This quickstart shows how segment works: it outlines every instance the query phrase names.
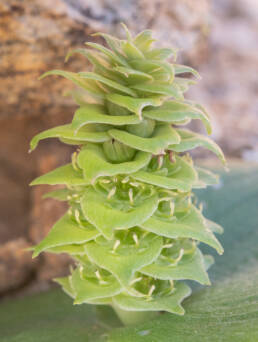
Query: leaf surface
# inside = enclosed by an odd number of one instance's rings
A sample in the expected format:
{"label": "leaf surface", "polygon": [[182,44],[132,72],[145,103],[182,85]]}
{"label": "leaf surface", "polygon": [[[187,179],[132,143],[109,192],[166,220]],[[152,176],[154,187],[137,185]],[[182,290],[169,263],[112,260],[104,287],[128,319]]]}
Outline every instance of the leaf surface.
{"label": "leaf surface", "polygon": [[33,257],[35,257],[41,253],[41,252],[51,248],[61,246],[73,244],[82,244],[97,237],[99,233],[92,225],[88,223],[82,228],[79,227],[77,222],[73,221],[70,217],[69,214],[65,214],[62,218],[57,221],[52,228],[46,238],[41,241],[34,249]]}
{"label": "leaf surface", "polygon": [[155,195],[149,198],[142,203],[128,210],[120,210],[110,206],[111,201],[107,199],[107,197],[99,193],[92,189],[88,188],[85,193],[81,201],[81,205],[85,218],[97,228],[107,239],[111,239],[113,235],[114,229],[123,229],[130,228],[136,226],[145,221],[151,216],[156,209],[158,204],[158,199]]}
{"label": "leaf surface", "polygon": [[152,136],[153,137],[146,138],[140,137],[132,134],[125,131],[114,129],[109,130],[108,132],[110,136],[124,144],[136,149],[139,150],[156,154],[163,153],[161,152],[169,146],[173,140],[173,144],[179,144],[180,140],[180,136],[175,129],[168,125],[161,125],[156,127]]}
{"label": "leaf surface", "polygon": [[[83,171],[86,182],[93,183],[97,180],[96,179],[102,176],[114,176],[120,174],[130,174],[142,168],[147,165],[151,158],[151,154],[141,151],[137,152],[133,160],[128,162],[118,163],[120,164],[114,164],[108,161],[104,153],[103,149],[99,146],[89,144],[84,148],[82,149],[78,156],[78,163]],[[87,162],[91,159],[91,163]]]}
{"label": "leaf surface", "polygon": [[50,185],[65,184],[69,186],[70,185],[86,185],[90,183],[84,179],[81,170],[77,170],[77,172],[73,167],[71,163],[57,168],[43,175],[38,177],[29,184],[32,185],[40,185],[45,184]]}

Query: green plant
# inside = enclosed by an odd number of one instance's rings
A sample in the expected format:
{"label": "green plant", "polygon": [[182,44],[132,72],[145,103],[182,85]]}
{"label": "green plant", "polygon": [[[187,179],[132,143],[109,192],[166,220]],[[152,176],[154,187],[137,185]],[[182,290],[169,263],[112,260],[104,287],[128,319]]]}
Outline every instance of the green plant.
{"label": "green plant", "polygon": [[[34,137],[31,142],[32,151],[41,139],[57,137],[64,143],[80,146],[68,164],[37,178],[31,184],[64,184],[65,188],[53,191],[45,196],[68,202],[70,209],[54,226],[46,238],[34,248],[34,257],[43,251],[55,253],[69,253],[75,260],[77,265],[69,277],[55,279],[73,299],[75,303],[110,304],[125,324],[141,321],[158,311],[166,311],[181,315],[185,313],[180,303],[192,292],[184,280],[194,280],[202,284],[210,284],[207,269],[213,262],[212,256],[202,254],[197,245],[202,242],[216,249],[219,254],[223,254],[223,249],[213,232],[222,233],[220,226],[204,218],[193,194],[192,189],[205,187],[217,183],[218,179],[212,172],[195,166],[188,151],[200,145],[212,151],[225,163],[221,149],[211,139],[186,129],[177,128],[194,119],[201,119],[208,133],[211,133],[210,119],[203,107],[184,98],[183,94],[193,82],[180,74],[189,73],[199,78],[199,74],[192,68],[175,63],[176,55],[175,50],[166,48],[152,48],[153,39],[151,31],[147,30],[133,38],[126,28],[127,40],[119,40],[107,34],[99,33],[105,40],[110,49],[94,43],[86,43],[93,49],[77,49],[68,54],[67,59],[75,52],[84,55],[94,66],[93,72],[82,72],[78,73],[56,70],[45,73],[42,78],[48,75],[60,75],[74,82],[80,89],[71,93],[80,108],[75,111],[72,123],[47,130]],[[173,63],[165,61],[171,56],[175,59]]]}

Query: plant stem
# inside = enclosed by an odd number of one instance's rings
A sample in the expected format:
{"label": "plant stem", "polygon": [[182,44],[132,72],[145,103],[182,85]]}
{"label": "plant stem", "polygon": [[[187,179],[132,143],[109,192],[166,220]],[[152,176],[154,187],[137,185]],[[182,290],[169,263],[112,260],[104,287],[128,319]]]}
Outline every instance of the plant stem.
{"label": "plant stem", "polygon": [[112,307],[121,321],[125,326],[133,325],[147,321],[152,319],[156,317],[159,313],[160,312],[152,311],[132,311],[124,310],[119,307],[115,304],[112,304]]}

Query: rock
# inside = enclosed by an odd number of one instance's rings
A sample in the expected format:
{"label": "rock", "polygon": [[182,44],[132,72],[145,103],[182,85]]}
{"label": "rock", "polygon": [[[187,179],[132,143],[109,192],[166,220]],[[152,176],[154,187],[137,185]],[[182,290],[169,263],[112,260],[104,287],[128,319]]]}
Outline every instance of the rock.
{"label": "rock", "polygon": [[26,248],[30,247],[30,244],[23,238],[19,238],[1,245],[0,246],[0,295],[7,291],[14,290],[26,284],[30,279],[35,269],[37,261],[31,261],[31,252],[25,251]]}
{"label": "rock", "polygon": [[254,0],[229,0],[225,2],[221,0],[214,0],[211,15],[211,25],[208,40],[206,63],[198,63],[198,58],[192,62],[197,67],[203,78],[199,85],[192,88],[191,94],[189,96],[203,102],[209,109],[215,124],[214,137],[221,145],[223,149],[228,156],[238,157],[258,161],[258,122],[257,118],[258,114],[258,103],[257,94],[258,84],[257,79],[258,67],[258,42],[257,38],[258,26],[257,18],[258,10],[258,3]]}

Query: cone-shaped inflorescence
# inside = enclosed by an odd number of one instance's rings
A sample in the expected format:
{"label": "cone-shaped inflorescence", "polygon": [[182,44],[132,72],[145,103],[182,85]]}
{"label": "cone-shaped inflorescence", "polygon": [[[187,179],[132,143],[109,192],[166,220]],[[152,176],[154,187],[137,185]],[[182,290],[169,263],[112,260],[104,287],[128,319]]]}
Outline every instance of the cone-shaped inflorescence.
{"label": "cone-shaped inflorescence", "polygon": [[209,149],[225,162],[221,149],[211,139],[181,127],[193,119],[201,120],[209,134],[211,129],[209,116],[202,106],[184,99],[184,93],[193,81],[181,76],[189,73],[198,78],[198,73],[190,67],[168,62],[168,58],[176,59],[174,49],[151,47],[154,41],[151,31],[147,30],[133,38],[126,28],[127,40],[119,40],[107,34],[101,34],[109,48],[93,43],[87,43],[87,48],[71,51],[66,58],[75,53],[83,54],[93,65],[93,71],[76,73],[58,70],[47,72],[42,77],[49,75],[60,75],[74,82],[79,89],[71,93],[79,106],[71,123],[44,131],[33,138],[31,142],[32,151],[41,139],[56,137],[66,144],[78,145],[78,149],[73,154],[70,163],[54,170],[34,180],[31,185],[46,184],[62,184],[65,188],[51,192],[46,196],[69,202],[70,209],[54,226],[46,238],[34,248],[34,257],[43,251],[55,253],[68,253],[75,259],[77,266],[68,277],[55,279],[73,299],[75,303],[110,304],[122,315],[128,311],[166,311],[181,315],[185,312],[180,303],[192,292],[184,280],[194,280],[202,284],[210,284],[207,269],[212,263],[212,257],[202,254],[198,246],[202,242],[216,249],[220,255],[224,250],[214,235],[222,231],[221,227],[203,217],[201,209],[196,207],[192,189],[201,188],[217,183],[218,177],[209,171],[194,165],[188,151],[199,146]]}

